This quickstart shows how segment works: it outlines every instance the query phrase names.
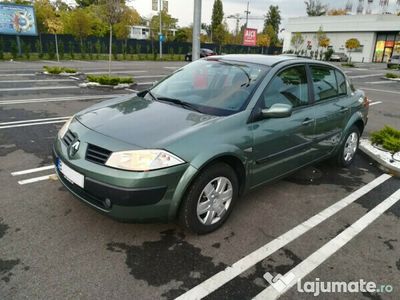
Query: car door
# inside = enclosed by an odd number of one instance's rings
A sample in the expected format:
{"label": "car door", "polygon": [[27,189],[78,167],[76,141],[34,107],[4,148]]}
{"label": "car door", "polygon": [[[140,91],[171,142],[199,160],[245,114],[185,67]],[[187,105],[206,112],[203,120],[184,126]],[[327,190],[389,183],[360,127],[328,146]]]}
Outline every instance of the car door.
{"label": "car door", "polygon": [[315,122],[315,118],[312,109],[310,109],[310,90],[309,81],[304,64],[287,67],[278,72],[268,84],[257,104],[256,110],[267,109],[276,104],[288,104],[292,106],[293,110],[291,116],[283,118],[271,118],[261,119],[253,123],[253,166],[251,172],[251,184],[253,187],[278,177],[307,164],[315,157],[314,150],[311,146],[314,132]]}
{"label": "car door", "polygon": [[339,71],[326,65],[310,65],[310,69],[312,80],[314,99],[314,103],[313,107],[315,114],[316,123],[315,138],[315,142],[317,149],[317,158],[321,158],[330,155],[340,141],[345,126],[350,115],[350,107],[349,98],[347,94],[347,86],[345,76]]}

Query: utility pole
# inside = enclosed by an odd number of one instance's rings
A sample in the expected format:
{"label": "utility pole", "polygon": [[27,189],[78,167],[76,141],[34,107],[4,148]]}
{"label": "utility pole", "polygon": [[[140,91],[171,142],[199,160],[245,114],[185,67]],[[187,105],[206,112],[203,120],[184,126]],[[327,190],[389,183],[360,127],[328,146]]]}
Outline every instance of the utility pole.
{"label": "utility pole", "polygon": [[247,9],[248,10],[244,11],[246,15],[246,19],[245,28],[248,28],[248,23],[249,15],[251,12],[249,10],[249,0],[247,3]]}
{"label": "utility pole", "polygon": [[192,61],[194,61],[200,58],[200,36],[201,20],[201,16],[202,0],[194,0],[194,10],[193,25],[193,29],[192,50]]}
{"label": "utility pole", "polygon": [[160,25],[159,42],[159,47],[160,51],[159,56],[160,54],[160,59],[162,59],[162,51],[163,53],[162,46],[162,6],[161,8],[162,4],[162,0],[159,0],[159,21]]}

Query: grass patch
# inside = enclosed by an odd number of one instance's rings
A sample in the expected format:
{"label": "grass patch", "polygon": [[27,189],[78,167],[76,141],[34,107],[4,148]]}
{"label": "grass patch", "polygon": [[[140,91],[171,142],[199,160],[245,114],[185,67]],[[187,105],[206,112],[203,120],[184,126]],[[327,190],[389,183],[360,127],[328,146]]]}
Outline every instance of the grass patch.
{"label": "grass patch", "polygon": [[342,63],[341,65],[345,67],[355,67],[355,64],[353,63]]}
{"label": "grass patch", "polygon": [[400,130],[395,129],[389,126],[385,126],[384,128],[379,131],[371,133],[371,142],[374,144],[380,145],[381,146],[385,149],[393,153],[399,152],[400,150]]}
{"label": "grass patch", "polygon": [[393,73],[386,73],[385,76],[387,78],[400,78],[400,75]]}
{"label": "grass patch", "polygon": [[395,70],[400,69],[400,65],[398,63],[397,65],[395,64],[391,65],[389,65],[388,68],[389,69]]}
{"label": "grass patch", "polygon": [[65,67],[54,66],[54,67],[47,66],[43,66],[44,70],[51,74],[72,73],[76,73],[76,69]]}
{"label": "grass patch", "polygon": [[89,75],[88,74],[87,79],[89,82],[94,82],[98,83],[102,85],[112,85],[114,86],[120,84],[132,84],[134,81],[132,77],[121,77],[105,75]]}

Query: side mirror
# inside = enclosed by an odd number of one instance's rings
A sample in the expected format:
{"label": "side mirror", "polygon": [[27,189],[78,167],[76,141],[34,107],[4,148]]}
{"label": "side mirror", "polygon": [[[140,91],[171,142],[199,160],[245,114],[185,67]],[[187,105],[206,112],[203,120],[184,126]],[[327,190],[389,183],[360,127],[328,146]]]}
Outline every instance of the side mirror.
{"label": "side mirror", "polygon": [[291,116],[292,112],[292,106],[287,104],[282,104],[276,103],[278,104],[274,104],[268,109],[263,109],[261,112],[262,117],[265,118],[283,118]]}

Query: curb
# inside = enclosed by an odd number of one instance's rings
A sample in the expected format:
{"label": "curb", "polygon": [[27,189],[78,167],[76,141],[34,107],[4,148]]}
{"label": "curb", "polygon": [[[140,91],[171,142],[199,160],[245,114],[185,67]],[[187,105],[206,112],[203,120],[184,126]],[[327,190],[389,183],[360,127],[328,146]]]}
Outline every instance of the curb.
{"label": "curb", "polygon": [[381,79],[392,81],[395,81],[400,82],[400,78],[393,78],[381,77]]}
{"label": "curb", "polygon": [[79,87],[84,88],[107,88],[116,90],[120,89],[124,89],[132,87],[135,84],[119,84],[114,86],[112,85],[102,85],[98,83],[94,82],[86,82],[79,84]]}
{"label": "curb", "polygon": [[393,155],[389,152],[381,150],[373,146],[369,140],[364,138],[365,139],[360,139],[359,148],[362,152],[372,159],[378,163],[382,170],[395,176],[400,178],[400,161],[393,160]]}

